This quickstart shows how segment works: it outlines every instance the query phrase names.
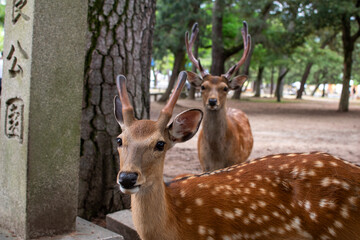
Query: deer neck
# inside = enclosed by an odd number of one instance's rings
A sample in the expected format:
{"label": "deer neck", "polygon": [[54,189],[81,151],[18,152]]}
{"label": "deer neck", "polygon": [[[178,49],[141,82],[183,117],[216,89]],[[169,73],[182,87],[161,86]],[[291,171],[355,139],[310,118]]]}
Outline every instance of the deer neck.
{"label": "deer neck", "polygon": [[176,239],[177,234],[175,224],[176,222],[172,214],[172,206],[169,194],[167,193],[165,185],[161,177],[150,186],[145,189],[141,190],[137,193],[131,196],[132,211],[134,224],[142,240],[153,239]]}
{"label": "deer neck", "polygon": [[223,107],[215,111],[210,110],[206,109],[204,113],[203,124],[203,134],[208,143],[212,144],[214,142],[215,146],[219,146],[220,141],[225,140],[227,125],[226,107],[224,105]]}

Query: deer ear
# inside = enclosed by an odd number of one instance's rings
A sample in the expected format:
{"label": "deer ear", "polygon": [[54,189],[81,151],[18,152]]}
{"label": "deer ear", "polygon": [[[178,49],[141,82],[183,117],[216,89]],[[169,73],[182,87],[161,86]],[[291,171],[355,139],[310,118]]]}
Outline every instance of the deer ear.
{"label": "deer ear", "polygon": [[117,121],[121,128],[123,129],[122,127],[124,123],[124,121],[122,111],[122,104],[118,96],[115,96],[114,99],[114,114]]}
{"label": "deer ear", "polygon": [[231,81],[229,84],[229,88],[233,90],[237,89],[237,88],[241,87],[248,78],[248,76],[244,75],[238,75],[240,76],[235,76]]}
{"label": "deer ear", "polygon": [[195,73],[190,71],[186,71],[187,73],[187,79],[190,84],[195,87],[200,87],[203,81],[203,80],[200,76]]}
{"label": "deer ear", "polygon": [[175,117],[173,122],[169,125],[168,129],[170,137],[170,139],[175,145],[175,143],[184,142],[190,139],[195,135],[199,128],[203,115],[202,111],[198,109],[191,109],[181,113]]}

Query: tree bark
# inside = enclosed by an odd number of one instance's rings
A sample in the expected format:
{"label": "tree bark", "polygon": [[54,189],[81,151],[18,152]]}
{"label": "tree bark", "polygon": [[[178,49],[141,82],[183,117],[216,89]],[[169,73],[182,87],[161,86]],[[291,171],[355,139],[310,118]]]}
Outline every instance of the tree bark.
{"label": "tree bark", "polygon": [[261,93],[262,77],[264,69],[264,66],[260,65],[258,69],[258,73],[256,83],[256,91],[254,96],[256,97],[260,97]]}
{"label": "tree bark", "polygon": [[223,37],[222,30],[223,24],[222,22],[223,18],[224,0],[215,0],[213,7],[212,14],[213,14],[212,21],[212,62],[210,72],[213,75],[219,76],[224,73],[224,65],[225,59],[224,52]]}
{"label": "tree bark", "polygon": [[149,118],[150,98],[149,93],[152,41],[152,37],[155,20],[155,0],[147,0],[137,1],[133,0],[115,1],[89,0],[87,43],[87,48],[85,68],[84,93],[82,113],[81,134],[81,150],[78,215],[87,219],[100,215],[130,207],[129,197],[121,194],[116,185],[116,176],[119,169],[119,162],[115,137],[120,133],[120,129],[113,115],[113,98],[117,93],[115,79],[118,74],[123,74],[128,78],[127,85],[130,100],[134,107],[136,118]]}
{"label": "tree bark", "polygon": [[305,68],[305,70],[302,77],[301,82],[301,84],[299,90],[298,89],[296,99],[301,99],[302,97],[302,96],[304,89],[306,81],[310,73],[313,63],[314,62],[308,62]]}
{"label": "tree bark", "polygon": [[275,93],[276,91],[277,102],[279,102],[281,101],[282,93],[282,88],[283,80],[286,75],[289,71],[291,69],[284,67],[280,67],[279,71],[279,75],[277,81],[276,89]]}
{"label": "tree bark", "polygon": [[[354,49],[354,45],[356,41],[360,36],[360,16],[357,12],[355,18],[358,25],[358,31],[353,35],[351,35],[351,27],[350,16],[348,14],[344,14],[341,18],[342,24],[342,36],[343,48],[344,58],[343,62],[344,66],[343,71],[343,86],[341,95],[339,105],[338,111],[345,112],[349,111],[349,92],[351,75],[352,67],[352,54]],[[359,8],[360,6],[360,0],[357,0],[356,7]]]}
{"label": "tree bark", "polygon": [[275,74],[274,66],[272,66],[271,71],[270,86],[270,96],[271,98],[273,94],[274,82],[274,72]]}
{"label": "tree bark", "polygon": [[184,71],[185,57],[185,50],[182,48],[180,48],[175,54],[175,58],[171,76],[169,82],[168,86],[165,92],[161,97],[159,100],[159,102],[166,102],[168,99],[173,89],[175,83],[179,74],[183,69]]}

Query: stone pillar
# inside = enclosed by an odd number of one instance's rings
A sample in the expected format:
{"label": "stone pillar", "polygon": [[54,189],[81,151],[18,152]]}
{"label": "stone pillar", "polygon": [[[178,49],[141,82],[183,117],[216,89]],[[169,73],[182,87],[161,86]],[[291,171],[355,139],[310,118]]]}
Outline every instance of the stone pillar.
{"label": "stone pillar", "polygon": [[20,237],[26,239],[64,233],[75,230],[77,213],[78,179],[80,148],[80,125],[84,67],[87,0],[63,0],[59,1],[39,0],[8,0],[6,5],[3,81],[1,102],[0,143],[0,227],[8,229]]}

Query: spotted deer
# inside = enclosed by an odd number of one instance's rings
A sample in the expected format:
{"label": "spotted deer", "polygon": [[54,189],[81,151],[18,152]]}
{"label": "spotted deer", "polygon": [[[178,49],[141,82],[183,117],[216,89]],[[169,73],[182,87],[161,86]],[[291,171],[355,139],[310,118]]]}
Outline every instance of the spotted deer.
{"label": "spotted deer", "polygon": [[346,239],[351,240],[360,238],[360,167],[325,153],[293,153],[272,155],[202,174],[181,176],[168,183],[163,183],[163,169],[165,154],[175,143],[188,140],[195,134],[199,126],[202,115],[201,110],[188,110],[176,116],[171,124],[167,125],[171,117],[174,106],[186,78],[185,73],[180,73],[177,87],[170,99],[163,109],[157,121],[143,120],[136,120],[126,91],[124,75],[117,79],[119,97],[115,97],[115,114],[123,132],[117,137],[120,166],[118,181],[121,191],[131,195],[131,201],[134,224],[142,240],[193,240],[259,239],[263,240],[306,239]]}
{"label": "spotted deer", "polygon": [[201,76],[188,71],[188,80],[193,86],[201,88],[202,97],[204,109],[204,117],[201,131],[200,129],[198,140],[198,153],[200,162],[203,170],[208,171],[223,168],[247,160],[251,152],[253,145],[253,138],[249,122],[245,113],[238,109],[231,108],[227,109],[226,104],[228,91],[238,89],[246,80],[248,76],[240,75],[231,79],[231,77],[245,61],[248,56],[251,45],[251,39],[248,31],[246,21],[243,26],[242,33],[244,44],[244,52],[242,57],[239,62],[228,70],[228,72],[219,76],[214,76],[206,72],[199,61],[195,58],[192,52],[192,48],[197,35],[199,31],[197,23],[193,25],[191,37],[189,42],[188,31],[185,35],[186,47],[189,59],[200,72]]}

